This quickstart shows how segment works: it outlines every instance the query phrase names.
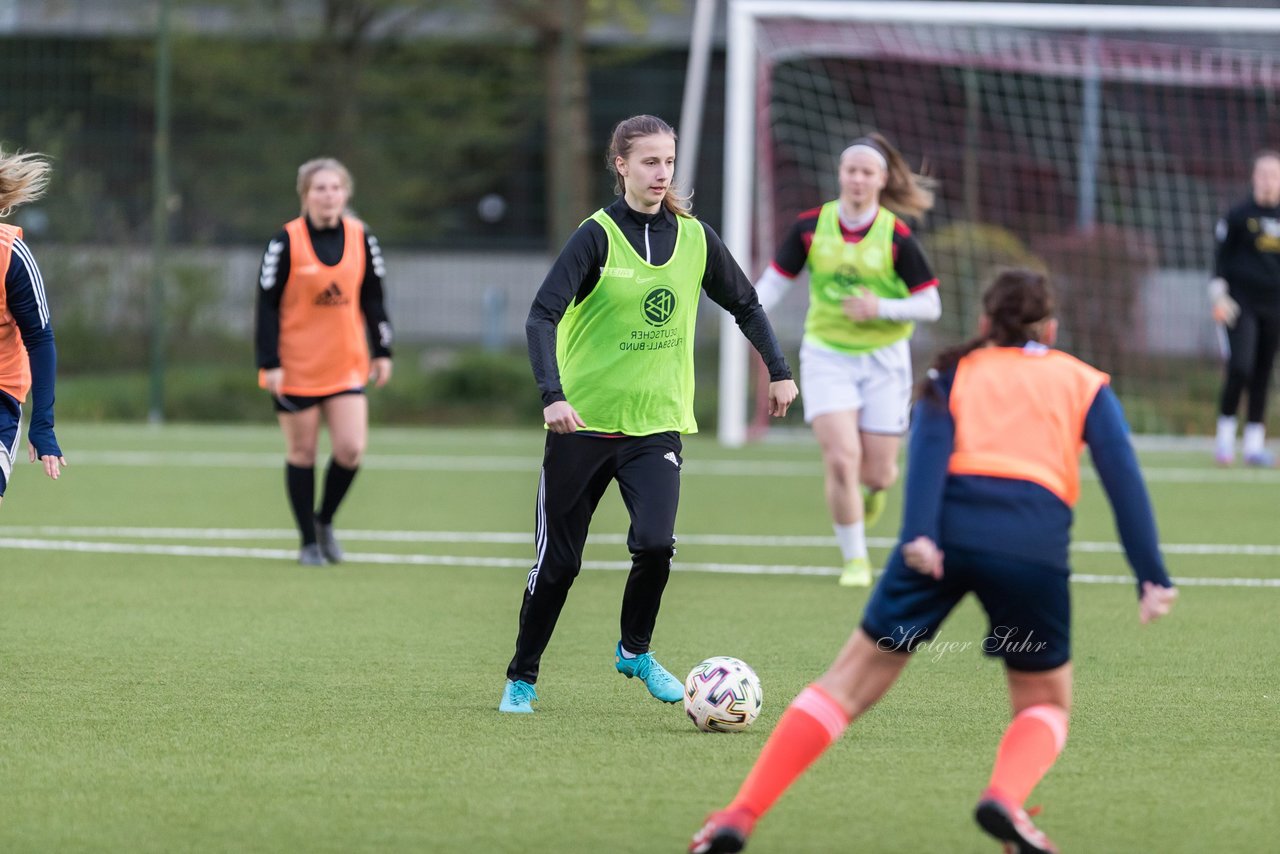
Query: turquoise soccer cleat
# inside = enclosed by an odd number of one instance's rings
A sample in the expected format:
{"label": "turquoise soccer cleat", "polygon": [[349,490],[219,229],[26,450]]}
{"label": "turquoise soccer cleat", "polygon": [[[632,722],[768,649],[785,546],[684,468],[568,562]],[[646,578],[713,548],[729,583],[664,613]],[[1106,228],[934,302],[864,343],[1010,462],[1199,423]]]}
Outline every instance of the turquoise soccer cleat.
{"label": "turquoise soccer cleat", "polygon": [[498,710],[505,713],[531,713],[535,711],[533,704],[537,702],[537,694],[532,684],[519,680],[514,681],[508,680],[505,685],[501,701]]}
{"label": "turquoise soccer cleat", "polygon": [[667,703],[676,703],[682,700],[684,693],[683,685],[654,659],[652,653],[646,653],[630,658],[623,658],[620,642],[615,649],[615,668],[628,678],[640,677],[653,697]]}

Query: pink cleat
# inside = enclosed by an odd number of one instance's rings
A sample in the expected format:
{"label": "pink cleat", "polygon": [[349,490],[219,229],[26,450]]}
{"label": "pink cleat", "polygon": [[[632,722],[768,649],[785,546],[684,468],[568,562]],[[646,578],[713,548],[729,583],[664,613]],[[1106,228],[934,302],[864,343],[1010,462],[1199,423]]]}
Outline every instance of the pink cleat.
{"label": "pink cleat", "polygon": [[755,817],[745,808],[723,810],[710,814],[702,828],[694,835],[689,848],[690,854],[734,854],[743,850],[755,823]]}
{"label": "pink cleat", "polygon": [[1043,832],[1034,825],[1026,811],[1008,802],[991,789],[987,789],[982,795],[975,809],[975,819],[983,830],[1004,843],[1005,854],[1057,854],[1058,850]]}

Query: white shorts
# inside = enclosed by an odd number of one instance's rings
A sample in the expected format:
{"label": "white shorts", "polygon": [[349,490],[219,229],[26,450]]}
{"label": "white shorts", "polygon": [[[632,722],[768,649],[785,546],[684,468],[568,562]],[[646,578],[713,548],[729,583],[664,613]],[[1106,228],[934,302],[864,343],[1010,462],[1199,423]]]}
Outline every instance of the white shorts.
{"label": "white shorts", "polygon": [[811,423],[818,416],[835,412],[857,411],[860,430],[865,432],[900,436],[907,431],[912,387],[912,372],[908,339],[904,339],[869,353],[856,355],[841,353],[804,340],[800,352],[801,397],[806,423]]}

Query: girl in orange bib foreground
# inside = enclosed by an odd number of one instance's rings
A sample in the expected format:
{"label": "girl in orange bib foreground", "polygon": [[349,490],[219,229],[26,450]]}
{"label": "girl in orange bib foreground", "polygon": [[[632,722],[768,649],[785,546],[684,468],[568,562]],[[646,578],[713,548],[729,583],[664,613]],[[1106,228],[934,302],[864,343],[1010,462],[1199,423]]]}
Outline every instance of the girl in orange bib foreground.
{"label": "girl in orange bib foreground", "polygon": [[693,854],[742,851],[755,823],[840,734],[889,690],[918,646],[927,643],[953,608],[970,591],[978,597],[992,624],[982,650],[1004,660],[1014,718],[1000,743],[988,787],[979,795],[974,816],[981,828],[1017,854],[1057,851],[1022,808],[1027,797],[1055,762],[1066,741],[1072,689],[1069,625],[1069,533],[1078,487],[1079,455],[1086,444],[1112,507],[1128,560],[1138,580],[1139,618],[1144,624],[1168,613],[1178,593],[1165,572],[1150,504],[1121,409],[1105,374],[1052,347],[1057,332],[1048,280],[1041,274],[1023,269],[1001,272],[984,294],[978,338],[939,356],[921,388],[910,432],[904,513],[899,542],[868,603],[862,621],[827,672],[798,695],[788,707],[731,804],[710,816],[689,845]]}

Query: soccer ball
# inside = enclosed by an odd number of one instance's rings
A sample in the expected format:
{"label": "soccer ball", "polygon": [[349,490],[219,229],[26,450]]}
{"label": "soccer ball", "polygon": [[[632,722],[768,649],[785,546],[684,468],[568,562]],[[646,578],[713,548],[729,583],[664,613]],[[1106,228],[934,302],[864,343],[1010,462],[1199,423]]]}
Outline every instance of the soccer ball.
{"label": "soccer ball", "polygon": [[725,656],[714,656],[696,665],[685,680],[684,706],[687,714],[697,728],[705,732],[738,732],[746,729],[757,717],[762,706],[762,689],[759,679],[750,666],[736,658]]}

